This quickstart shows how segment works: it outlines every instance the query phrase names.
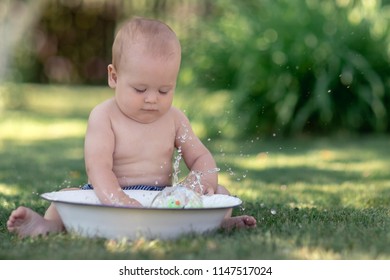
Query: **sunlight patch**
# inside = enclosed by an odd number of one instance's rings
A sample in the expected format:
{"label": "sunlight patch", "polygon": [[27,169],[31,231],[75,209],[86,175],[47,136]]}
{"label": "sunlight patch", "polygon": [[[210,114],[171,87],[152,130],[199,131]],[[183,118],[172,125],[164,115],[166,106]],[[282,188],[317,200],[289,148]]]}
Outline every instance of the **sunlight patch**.
{"label": "sunlight patch", "polygon": [[306,246],[299,248],[293,252],[292,253],[292,258],[298,259],[315,260],[326,260],[324,259],[333,260],[337,260],[341,259],[341,257],[339,253],[334,252],[330,250],[326,250],[325,248],[317,247],[309,247]]}
{"label": "sunlight patch", "polygon": [[[0,129],[2,132],[1,139],[19,140],[28,141],[35,140],[54,139],[68,137],[79,137],[85,135],[86,124],[82,121],[60,121],[53,123],[44,123],[30,119],[25,119],[21,120],[7,120],[0,124]],[[16,126],[19,129],[15,129]]]}
{"label": "sunlight patch", "polygon": [[16,195],[18,192],[17,188],[11,185],[1,184],[0,182],[0,192],[1,194],[9,196],[10,195]]}
{"label": "sunlight patch", "polygon": [[243,199],[247,198],[251,200],[252,201],[257,200],[261,198],[261,193],[260,191],[253,188],[251,188],[247,187],[249,188],[243,188],[239,189],[238,188],[234,194]]}

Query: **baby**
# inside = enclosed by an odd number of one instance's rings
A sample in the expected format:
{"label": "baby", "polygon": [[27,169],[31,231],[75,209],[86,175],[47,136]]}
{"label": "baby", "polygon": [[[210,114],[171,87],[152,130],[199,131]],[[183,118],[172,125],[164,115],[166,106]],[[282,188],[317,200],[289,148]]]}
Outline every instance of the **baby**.
{"label": "baby", "polygon": [[[85,140],[85,164],[89,182],[81,189],[93,189],[102,204],[132,207],[142,207],[141,203],[124,193],[124,189],[162,190],[167,186],[172,185],[172,162],[175,149],[180,149],[182,158],[190,171],[202,173],[201,183],[204,194],[229,194],[226,188],[218,184],[218,173],[208,171],[216,169],[216,164],[211,154],[194,133],[186,116],[172,105],[181,59],[181,47],[178,39],[170,27],[159,21],[140,18],[135,18],[122,25],[116,36],[112,49],[112,63],[108,67],[108,85],[116,91],[114,97],[96,106],[90,114]],[[43,217],[31,209],[21,206],[12,212],[7,223],[8,230],[22,237],[64,231],[64,226],[58,213],[52,203]],[[249,216],[240,216],[232,217],[230,212],[225,218],[221,226],[226,229],[236,228],[251,228],[256,226],[256,218]]]}

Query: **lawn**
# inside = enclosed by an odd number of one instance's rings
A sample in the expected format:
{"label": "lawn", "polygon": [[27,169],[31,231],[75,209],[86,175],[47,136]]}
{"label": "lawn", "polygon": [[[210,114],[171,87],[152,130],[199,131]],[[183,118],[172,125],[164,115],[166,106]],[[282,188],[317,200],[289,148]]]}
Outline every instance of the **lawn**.
{"label": "lawn", "polygon": [[[220,168],[220,181],[245,202],[234,210],[236,215],[245,214],[253,215],[259,220],[257,229],[227,232],[221,231],[202,236],[188,236],[172,241],[138,239],[137,241],[90,239],[70,234],[57,234],[44,237],[20,239],[6,231],[6,221],[11,211],[19,205],[25,205],[43,214],[49,203],[40,198],[39,194],[67,187],[78,186],[86,182],[83,157],[83,139],[89,110],[98,102],[112,95],[109,89],[102,87],[66,87],[21,85],[0,88],[0,259],[337,259],[390,259],[390,178],[389,135],[361,136],[303,137],[291,139],[283,139],[276,134],[237,140],[230,137],[233,128],[227,124],[220,124],[216,136],[210,137],[205,134],[205,126],[225,117],[226,107],[217,105],[211,112],[207,93],[200,90],[195,94],[188,95],[177,93],[175,104],[185,110],[194,124],[196,130],[213,153]],[[210,99],[228,100],[224,92],[210,95]]]}

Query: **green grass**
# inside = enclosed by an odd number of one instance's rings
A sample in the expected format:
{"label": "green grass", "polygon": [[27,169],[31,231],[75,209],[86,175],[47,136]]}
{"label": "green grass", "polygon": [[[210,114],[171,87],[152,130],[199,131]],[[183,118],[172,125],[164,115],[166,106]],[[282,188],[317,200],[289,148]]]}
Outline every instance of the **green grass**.
{"label": "green grass", "polygon": [[[112,94],[109,89],[88,87],[61,87],[24,85],[11,88],[12,93],[23,97],[20,101],[11,99],[6,100],[4,92],[9,93],[10,87],[0,89],[0,105],[3,92],[3,108],[0,113],[0,259],[390,259],[390,213],[389,136],[344,137],[284,139],[272,135],[244,140],[233,140],[220,133],[220,138],[208,137],[202,129],[202,120],[223,118],[223,110],[214,110],[211,117],[207,105],[203,111],[199,111],[207,102],[206,93],[199,92],[195,95],[176,94],[176,105],[185,109],[206,144],[214,154],[220,168],[220,181],[244,201],[243,207],[235,208],[235,214],[250,214],[258,218],[258,228],[250,230],[226,232],[220,231],[204,236],[186,236],[174,241],[153,240],[119,241],[85,238],[71,234],[57,234],[44,237],[20,239],[8,232],[5,224],[11,211],[19,205],[25,205],[43,214],[49,203],[40,198],[39,194],[71,186],[78,186],[86,181],[83,157],[83,138],[89,110],[98,102]],[[195,100],[198,106],[191,106]]]}

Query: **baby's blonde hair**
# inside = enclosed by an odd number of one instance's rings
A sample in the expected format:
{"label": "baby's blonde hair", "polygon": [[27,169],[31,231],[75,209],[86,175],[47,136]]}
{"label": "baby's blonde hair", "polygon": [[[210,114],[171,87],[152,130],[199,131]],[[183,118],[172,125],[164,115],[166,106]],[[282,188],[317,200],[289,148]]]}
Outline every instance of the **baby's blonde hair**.
{"label": "baby's blonde hair", "polygon": [[116,35],[112,48],[112,63],[116,69],[118,68],[123,52],[133,44],[141,42],[141,43],[145,44],[145,51],[147,51],[154,55],[164,56],[168,56],[173,53],[178,51],[180,56],[181,49],[179,41],[174,31],[167,25],[161,21],[136,17],[121,25],[119,30]]}

